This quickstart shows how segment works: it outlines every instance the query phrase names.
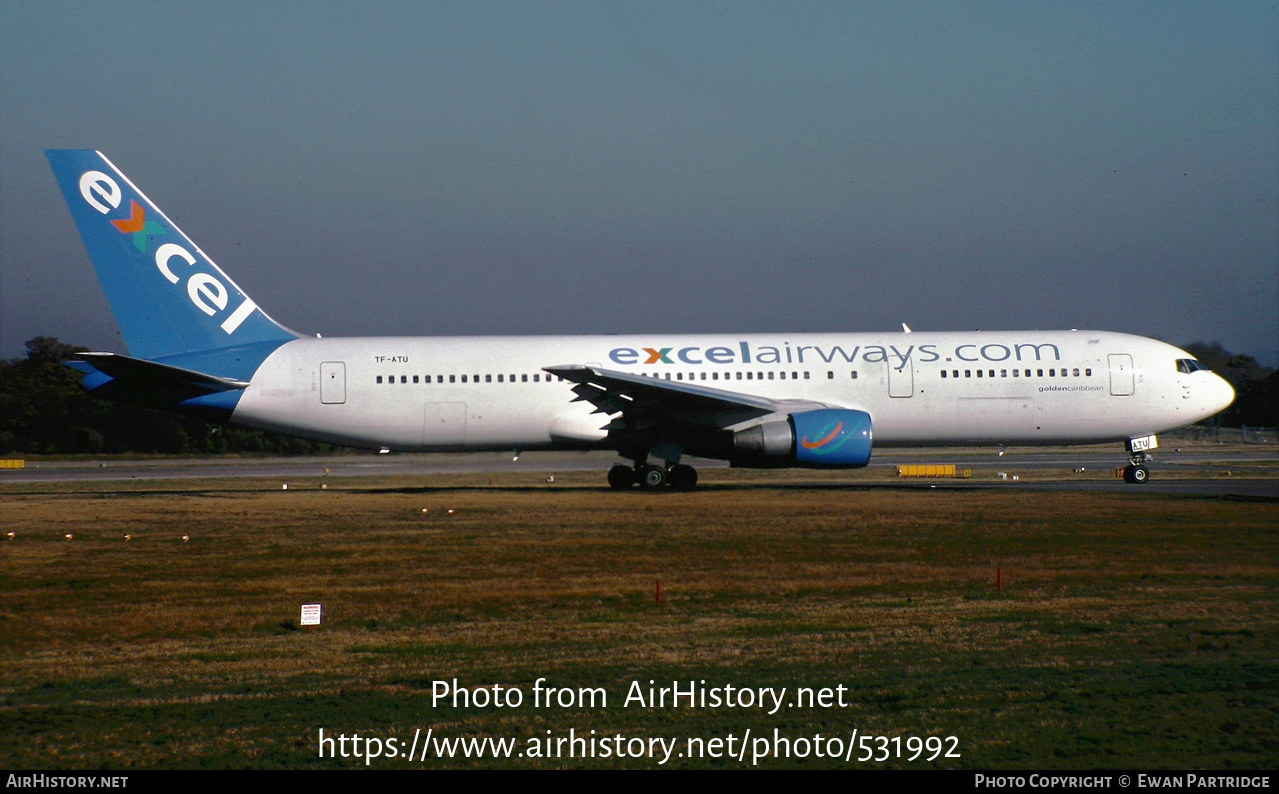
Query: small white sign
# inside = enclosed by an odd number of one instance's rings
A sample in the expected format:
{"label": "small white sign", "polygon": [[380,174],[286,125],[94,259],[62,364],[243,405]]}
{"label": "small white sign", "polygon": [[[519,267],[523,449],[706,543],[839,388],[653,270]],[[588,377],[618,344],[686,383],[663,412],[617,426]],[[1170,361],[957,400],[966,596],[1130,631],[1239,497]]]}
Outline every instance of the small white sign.
{"label": "small white sign", "polygon": [[1145,436],[1131,439],[1129,443],[1131,452],[1139,452],[1146,451],[1158,448],[1157,436],[1153,435]]}
{"label": "small white sign", "polygon": [[322,604],[305,604],[301,606],[301,612],[300,625],[304,626],[313,625],[319,625],[321,621]]}

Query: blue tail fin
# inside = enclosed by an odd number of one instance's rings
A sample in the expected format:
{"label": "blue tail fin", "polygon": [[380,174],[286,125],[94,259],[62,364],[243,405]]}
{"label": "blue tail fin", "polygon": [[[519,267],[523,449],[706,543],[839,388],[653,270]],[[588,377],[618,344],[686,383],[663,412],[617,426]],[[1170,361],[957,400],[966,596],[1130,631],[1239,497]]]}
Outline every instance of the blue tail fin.
{"label": "blue tail fin", "polygon": [[46,154],[75,221],[131,355],[139,359],[164,360],[174,365],[246,381],[270,351],[299,335],[273,321],[171,221],[101,153],[90,150],[46,150]]}

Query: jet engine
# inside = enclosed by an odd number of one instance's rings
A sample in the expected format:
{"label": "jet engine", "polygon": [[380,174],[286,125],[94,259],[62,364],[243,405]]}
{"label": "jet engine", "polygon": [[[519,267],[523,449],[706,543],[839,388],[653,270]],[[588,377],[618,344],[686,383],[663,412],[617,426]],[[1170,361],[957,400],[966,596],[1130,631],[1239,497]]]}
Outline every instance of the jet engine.
{"label": "jet engine", "polygon": [[788,415],[785,419],[760,423],[734,433],[732,465],[742,467],[765,468],[775,467],[840,468],[864,467],[868,464],[872,445],[872,425],[870,415],[863,411],[844,409],[818,409]]}

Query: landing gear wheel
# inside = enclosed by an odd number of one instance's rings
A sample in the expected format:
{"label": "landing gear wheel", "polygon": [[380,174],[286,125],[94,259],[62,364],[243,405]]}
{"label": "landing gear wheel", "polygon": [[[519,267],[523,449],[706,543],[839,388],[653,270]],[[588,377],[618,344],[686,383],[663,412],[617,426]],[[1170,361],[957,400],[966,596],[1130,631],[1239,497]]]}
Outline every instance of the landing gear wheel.
{"label": "landing gear wheel", "polygon": [[669,476],[671,487],[675,490],[691,490],[695,487],[698,480],[698,475],[695,469],[691,466],[683,464],[677,464],[670,469]]}
{"label": "landing gear wheel", "polygon": [[641,488],[650,490],[661,488],[666,484],[668,478],[665,468],[649,465],[643,467],[639,473],[639,483]]}
{"label": "landing gear wheel", "polygon": [[630,488],[635,484],[636,478],[635,471],[630,467],[620,464],[612,466],[608,473],[608,483],[610,487],[616,490],[625,490]]}
{"label": "landing gear wheel", "polygon": [[1125,482],[1132,484],[1145,484],[1149,478],[1149,471],[1146,466],[1137,464],[1126,466],[1123,471],[1123,478]]}

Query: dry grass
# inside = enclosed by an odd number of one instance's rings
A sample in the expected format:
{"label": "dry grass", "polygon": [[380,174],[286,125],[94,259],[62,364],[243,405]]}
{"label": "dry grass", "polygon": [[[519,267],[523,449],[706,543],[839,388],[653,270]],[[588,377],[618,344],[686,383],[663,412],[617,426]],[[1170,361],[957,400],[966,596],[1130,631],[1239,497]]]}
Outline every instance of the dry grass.
{"label": "dry grass", "polygon": [[[960,736],[964,766],[1273,767],[1278,758],[1272,728],[1279,713],[1276,621],[1277,517],[1273,503],[1138,495],[751,486],[755,473],[709,471],[710,488],[691,494],[612,493],[597,487],[598,473],[562,476],[550,487],[534,476],[504,475],[500,487],[476,486],[481,474],[433,478],[431,483],[365,479],[289,483],[241,480],[135,485],[53,485],[0,494],[0,522],[18,538],[0,544],[0,723],[12,740],[0,754],[4,767],[359,765],[316,761],[316,729],[386,735],[433,727],[457,735],[531,736],[571,728],[637,735],[723,735],[748,728],[796,734],[864,732]],[[854,704],[845,710],[800,709],[771,717],[757,711],[620,709],[630,681],[689,679],[754,686],[849,686]],[[456,677],[464,686],[517,685],[528,695],[541,675],[560,686],[604,686],[611,700],[608,709],[433,709],[431,682]],[[323,628],[297,630],[299,604],[324,603]]]}

